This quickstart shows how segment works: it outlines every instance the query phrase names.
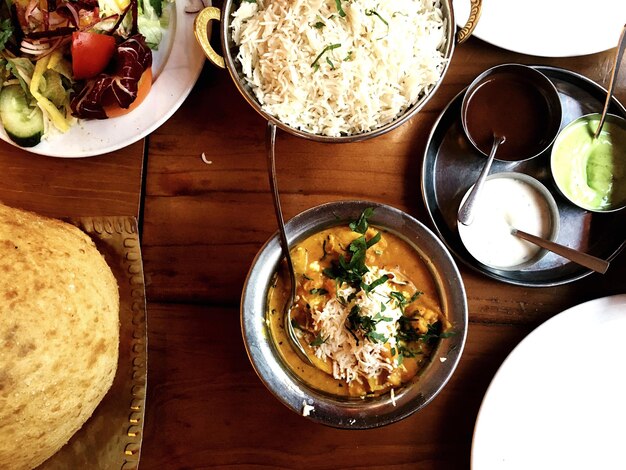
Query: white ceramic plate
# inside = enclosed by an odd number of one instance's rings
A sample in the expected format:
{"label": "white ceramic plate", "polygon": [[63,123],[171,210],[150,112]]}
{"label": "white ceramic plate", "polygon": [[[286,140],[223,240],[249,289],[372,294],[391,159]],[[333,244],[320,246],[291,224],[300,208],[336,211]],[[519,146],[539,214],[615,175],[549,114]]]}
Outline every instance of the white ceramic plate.
{"label": "white ceramic plate", "polygon": [[550,319],[535,330],[516,347],[499,369],[488,389],[480,409],[474,432],[471,460],[473,470],[623,469],[626,456],[623,445],[626,440],[626,294],[594,300],[578,305]]}
{"label": "white ceramic plate", "polygon": [[[171,5],[171,14],[169,28],[165,33],[158,51],[153,51],[153,85],[146,99],[133,111],[123,116],[111,119],[99,120],[80,120],[66,133],[51,133],[47,139],[35,146],[24,150],[41,155],[70,158],[93,156],[114,151],[137,142],[163,124],[181,105],[192,89],[201,71],[205,59],[202,50],[195,40],[193,29],[194,14],[185,13],[183,1],[179,0],[178,4]],[[0,125],[0,139],[15,145],[7,136],[4,130]]]}
{"label": "white ceramic plate", "polygon": [[[546,57],[566,57],[590,54],[616,47],[622,29],[626,20],[626,0],[482,0],[482,14],[473,35],[492,44],[515,52]],[[470,0],[453,0],[455,19],[458,25],[464,25],[469,15]]]}

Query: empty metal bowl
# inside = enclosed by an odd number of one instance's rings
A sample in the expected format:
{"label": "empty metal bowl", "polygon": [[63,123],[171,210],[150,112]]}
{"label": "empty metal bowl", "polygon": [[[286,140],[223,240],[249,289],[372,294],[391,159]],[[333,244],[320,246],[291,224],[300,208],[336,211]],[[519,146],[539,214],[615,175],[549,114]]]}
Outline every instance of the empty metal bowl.
{"label": "empty metal bowl", "polygon": [[430,361],[417,376],[391,394],[361,398],[344,398],[321,392],[299,379],[283,361],[272,340],[266,319],[268,291],[282,255],[277,233],[265,243],[254,260],[244,285],[241,303],[241,323],[244,342],[251,362],[259,377],[276,398],[293,411],[319,423],[340,428],[363,429],[381,426],[403,419],[426,405],[438,394],[452,375],[461,356],[467,333],[467,304],[464,286],[459,272],[449,252],[435,235],[421,223],[404,212],[386,205],[367,201],[340,201],[317,206],[296,216],[286,224],[288,242],[291,246],[324,229],[356,220],[365,208],[374,207],[374,214],[370,219],[371,224],[395,234],[415,249],[430,271],[438,291],[442,309],[451,323],[455,334],[437,344]]}

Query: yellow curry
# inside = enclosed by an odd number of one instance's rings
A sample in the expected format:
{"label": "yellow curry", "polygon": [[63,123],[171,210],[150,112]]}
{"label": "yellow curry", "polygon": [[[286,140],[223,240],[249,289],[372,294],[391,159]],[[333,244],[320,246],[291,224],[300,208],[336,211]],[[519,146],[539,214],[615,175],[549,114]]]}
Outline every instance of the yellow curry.
{"label": "yellow curry", "polygon": [[449,335],[450,325],[442,312],[435,284],[427,267],[417,252],[398,236],[368,225],[372,210],[367,208],[358,220],[347,226],[338,226],[316,233],[294,247],[291,252],[297,282],[296,303],[292,311],[292,324],[314,365],[307,364],[294,352],[286,337],[283,308],[290,292],[286,267],[282,265],[268,294],[268,323],[272,337],[283,359],[300,378],[318,390],[337,395],[362,397],[371,394],[378,395],[400,386],[415,376],[428,362],[433,349],[439,339]]}

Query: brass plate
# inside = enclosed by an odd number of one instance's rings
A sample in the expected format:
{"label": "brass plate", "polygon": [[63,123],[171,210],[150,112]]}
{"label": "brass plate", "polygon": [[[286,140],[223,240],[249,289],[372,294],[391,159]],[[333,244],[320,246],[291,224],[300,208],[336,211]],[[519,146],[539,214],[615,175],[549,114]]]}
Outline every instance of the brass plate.
{"label": "brass plate", "polygon": [[111,388],[90,418],[64,447],[40,466],[39,470],[62,469],[114,469],[129,470],[138,468],[143,432],[147,370],[147,333],[144,279],[136,218],[130,217],[82,217],[64,220],[77,226],[91,237],[111,268],[118,282],[120,297],[120,345],[117,371]]}

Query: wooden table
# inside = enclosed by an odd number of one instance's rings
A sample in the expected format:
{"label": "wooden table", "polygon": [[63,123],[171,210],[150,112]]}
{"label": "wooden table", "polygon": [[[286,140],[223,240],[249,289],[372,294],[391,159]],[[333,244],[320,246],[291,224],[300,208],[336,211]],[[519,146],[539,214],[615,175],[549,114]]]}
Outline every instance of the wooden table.
{"label": "wooden table", "polygon": [[[265,166],[264,141],[265,123],[237,92],[227,73],[207,65],[189,98],[172,118],[144,141],[108,155],[77,160],[38,157],[0,142],[0,201],[49,215],[132,215],[140,218],[148,304],[149,352],[148,393],[141,467],[145,469],[178,468],[205,468],[219,466],[313,468],[367,467],[438,469],[468,468],[473,427],[485,389],[505,357],[532,329],[564,309],[593,298],[626,292],[626,253],[617,257],[606,276],[595,275],[557,288],[524,288],[500,283],[460,267],[468,294],[470,323],[466,347],[457,370],[448,385],[425,409],[398,423],[380,429],[364,431],[338,430],[318,425],[288,410],[267,391],[252,369],[245,352],[239,327],[239,300],[243,282],[255,253],[276,228]],[[584,57],[557,59],[544,59],[507,52],[473,38],[456,50],[449,70],[438,92],[419,115],[393,132],[369,141],[347,145],[318,144],[279,132],[277,152],[279,180],[286,218],[325,201],[364,198],[386,203],[406,211],[430,226],[420,192],[420,173],[423,150],[432,124],[445,105],[482,70],[503,62],[554,65],[574,70],[606,86],[612,63],[612,51]],[[626,103],[626,78],[622,73],[616,95]]]}

